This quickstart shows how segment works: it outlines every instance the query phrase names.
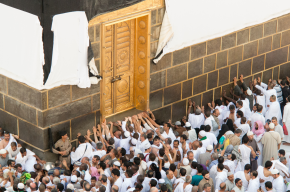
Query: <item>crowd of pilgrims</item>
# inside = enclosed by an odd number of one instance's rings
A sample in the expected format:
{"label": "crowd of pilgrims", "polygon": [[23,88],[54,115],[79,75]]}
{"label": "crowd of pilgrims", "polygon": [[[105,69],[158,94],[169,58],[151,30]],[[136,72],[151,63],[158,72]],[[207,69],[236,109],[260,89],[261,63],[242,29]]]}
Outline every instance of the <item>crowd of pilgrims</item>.
{"label": "crowd of pilgrims", "polygon": [[0,191],[55,192],[91,192],[188,192],[259,192],[274,191],[279,192],[290,191],[290,174],[288,159],[284,150],[280,148],[283,140],[283,145],[290,145],[290,100],[289,79],[276,81],[270,79],[266,85],[258,78],[246,85],[241,74],[240,79],[234,78],[234,85],[229,94],[223,92],[222,97],[205,106],[198,106],[194,101],[188,100],[187,116],[183,117],[178,121],[174,122],[170,120],[163,122],[155,118],[154,114],[149,110],[117,122],[108,122],[104,119],[101,124],[87,131],[86,135],[78,134],[78,146],[73,148],[66,132],[61,130],[59,140],[52,146],[52,152],[59,155],[59,160],[55,162],[54,167],[47,170],[46,162],[38,157],[34,152],[21,146],[16,136],[0,128],[0,186]]}

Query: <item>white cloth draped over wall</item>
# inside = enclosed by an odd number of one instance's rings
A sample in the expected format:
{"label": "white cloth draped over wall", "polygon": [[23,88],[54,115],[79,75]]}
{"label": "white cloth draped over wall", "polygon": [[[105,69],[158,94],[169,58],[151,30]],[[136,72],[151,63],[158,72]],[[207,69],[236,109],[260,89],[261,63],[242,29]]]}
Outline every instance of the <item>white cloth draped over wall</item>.
{"label": "white cloth draped over wall", "polygon": [[[281,16],[290,12],[290,0],[236,0],[166,0],[166,9],[167,15],[165,14],[161,30],[159,40],[158,50],[156,56],[158,55],[164,46],[162,54],[153,61],[156,63],[166,54],[202,42],[219,37],[250,26],[265,22],[266,21]],[[166,30],[170,29],[170,24],[173,31],[164,33],[162,30]],[[173,33],[172,38],[168,38],[170,33]],[[167,25],[167,27],[163,26],[163,25]]]}
{"label": "white cloth draped over wall", "polygon": [[54,34],[53,54],[51,66],[51,71],[45,85],[43,85],[43,76],[44,54],[42,38],[42,27],[37,16],[0,3],[0,22],[1,26],[0,35],[0,74],[28,85],[38,90],[49,89],[62,85],[77,85],[81,88],[87,88],[91,86],[88,70],[88,61],[87,61],[89,41],[88,30],[88,21],[85,12],[81,11],[71,12],[53,16],[52,30]]}
{"label": "white cloth draped over wall", "polygon": [[42,37],[42,27],[39,20],[37,16],[14,8],[5,5],[0,3],[0,22],[1,26],[0,35],[0,74],[10,78],[24,83],[28,85],[37,89],[42,89],[43,85],[43,71],[44,57]]}
{"label": "white cloth draped over wall", "polygon": [[54,16],[51,29],[54,33],[54,40],[52,60],[51,71],[46,82],[45,87],[47,89],[62,85],[77,85],[81,88],[87,88],[91,86],[90,81],[88,73],[88,63],[87,58],[89,42],[88,29],[88,23],[87,18],[85,12],[78,12],[72,12],[60,14]]}

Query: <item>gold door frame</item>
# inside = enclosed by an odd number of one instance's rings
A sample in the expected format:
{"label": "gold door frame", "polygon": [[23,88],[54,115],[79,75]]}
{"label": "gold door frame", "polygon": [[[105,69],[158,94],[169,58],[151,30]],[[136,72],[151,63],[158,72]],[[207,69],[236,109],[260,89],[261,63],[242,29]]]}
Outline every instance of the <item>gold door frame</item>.
{"label": "gold door frame", "polygon": [[142,110],[145,110],[149,108],[149,103],[150,81],[150,48],[151,16],[150,11],[146,11],[131,15],[124,17],[118,18],[114,20],[101,23],[101,55],[100,62],[101,60],[100,71],[102,76],[103,74],[105,53],[104,49],[106,49],[104,39],[104,34],[106,26],[107,26],[134,19],[136,24],[134,29],[136,34],[134,44],[134,53],[135,57],[134,66],[134,86],[133,90],[134,94],[134,107],[128,108],[122,111],[108,115],[105,114],[105,102],[104,98],[105,90],[105,83],[103,79],[100,84],[101,85],[100,104],[102,119],[108,117],[112,116],[116,114],[121,113],[130,109],[135,108]]}

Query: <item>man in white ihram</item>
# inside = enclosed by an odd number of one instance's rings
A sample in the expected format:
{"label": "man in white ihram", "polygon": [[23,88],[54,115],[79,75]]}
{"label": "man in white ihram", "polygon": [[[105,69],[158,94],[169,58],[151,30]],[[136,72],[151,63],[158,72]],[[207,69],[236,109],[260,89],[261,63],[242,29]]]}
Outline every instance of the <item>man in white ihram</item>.
{"label": "man in white ihram", "polygon": [[72,166],[76,161],[82,161],[80,160],[84,157],[88,157],[90,160],[92,157],[92,148],[91,144],[85,142],[85,137],[83,136],[79,136],[78,139],[79,145],[76,150],[71,152],[71,162]]}

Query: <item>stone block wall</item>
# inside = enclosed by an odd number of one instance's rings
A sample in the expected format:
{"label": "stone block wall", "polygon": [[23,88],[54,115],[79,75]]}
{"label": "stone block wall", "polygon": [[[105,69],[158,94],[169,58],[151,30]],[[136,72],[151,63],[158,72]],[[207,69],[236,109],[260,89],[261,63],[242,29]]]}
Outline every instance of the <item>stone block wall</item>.
{"label": "stone block wall", "polygon": [[[289,48],[290,40],[290,14],[270,20],[264,23],[249,27],[221,37],[197,44],[165,55],[157,64],[151,63],[150,100],[150,107],[156,115],[156,118],[165,121],[169,119],[178,120],[186,115],[188,103],[187,100],[191,98],[199,105],[204,105],[220,97],[223,90],[229,92],[234,76],[239,77],[242,73],[247,84],[257,77],[261,77],[263,82],[267,82],[269,78],[275,79],[282,78],[290,75]],[[158,42],[162,19],[164,12],[164,7],[151,11],[152,20],[151,41],[151,58],[155,57]]]}
{"label": "stone block wall", "polygon": [[[156,64],[150,63],[150,108],[155,114],[157,119],[164,120],[172,119],[177,120],[186,115],[187,109],[187,101],[190,97],[199,105],[204,105],[221,96],[223,90],[229,92],[233,77],[243,74],[247,83],[259,76],[265,83],[270,78],[277,79],[286,77],[290,69],[289,55],[290,35],[290,14],[289,14],[258,25],[249,27],[222,37],[210,40],[167,54]],[[85,134],[87,129],[99,123],[101,114],[100,109],[100,85],[93,85],[88,89],[81,89],[76,86],[61,86],[53,89],[40,91],[6,77],[0,75],[0,126],[6,130],[20,136],[20,140],[24,146],[30,149],[42,158],[48,161],[53,161],[58,157],[49,152],[49,143],[48,128],[51,127],[54,143],[59,138],[58,131],[66,129],[74,147],[76,144],[76,136],[78,132]],[[155,55],[165,8],[159,7],[151,11],[151,32],[150,55],[152,59]],[[100,49],[101,41],[100,24],[89,27],[90,40],[95,59],[96,67],[100,70]]]}
{"label": "stone block wall", "polygon": [[61,130],[66,130],[74,146],[75,146],[76,136],[78,132],[85,134],[87,129],[90,128],[99,123],[100,115],[100,85],[92,85],[91,88],[85,89],[81,89],[76,86],[62,86],[48,90],[40,91],[6,77],[0,75],[0,127],[9,132],[19,135],[21,143],[26,147],[48,161],[54,161],[57,157],[57,156],[49,152],[49,141],[48,128],[51,127],[54,142],[56,142],[59,137],[58,132]]}

